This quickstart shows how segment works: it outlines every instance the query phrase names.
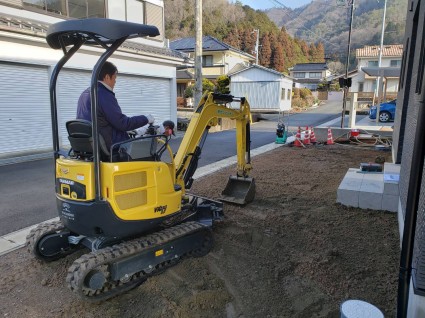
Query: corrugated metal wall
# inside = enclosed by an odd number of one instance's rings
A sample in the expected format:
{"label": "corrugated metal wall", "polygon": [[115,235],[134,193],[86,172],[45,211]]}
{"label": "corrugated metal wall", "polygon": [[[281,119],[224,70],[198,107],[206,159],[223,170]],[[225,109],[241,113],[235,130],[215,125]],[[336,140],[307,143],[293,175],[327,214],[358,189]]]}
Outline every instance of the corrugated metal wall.
{"label": "corrugated metal wall", "polygon": [[0,147],[2,155],[7,155],[11,153],[21,153],[34,151],[47,150],[52,149],[52,143],[50,119],[50,103],[48,85],[48,72],[47,67],[13,63],[0,63],[0,73],[4,75],[0,90],[1,101],[0,106]]}
{"label": "corrugated metal wall", "polygon": [[232,95],[239,97],[246,97],[252,109],[279,109],[280,105],[280,82],[231,82],[230,89]]}
{"label": "corrugated metal wall", "polygon": [[[1,101],[0,106],[0,143],[1,155],[5,156],[24,155],[28,153],[44,152],[52,149],[52,140],[49,89],[49,79],[48,68],[44,66],[30,65],[18,63],[0,63],[0,74],[7,74],[7,80],[3,81],[0,90]],[[114,90],[123,112],[129,116],[144,114],[152,114],[158,124],[169,119],[176,121],[175,115],[170,106],[173,80],[166,78],[157,78],[131,75],[120,73]],[[57,95],[59,138],[61,146],[69,146],[68,136],[65,125],[67,121],[75,118],[78,100],[80,93],[90,85],[91,75],[90,71],[70,69],[63,69],[59,75],[57,86]]]}

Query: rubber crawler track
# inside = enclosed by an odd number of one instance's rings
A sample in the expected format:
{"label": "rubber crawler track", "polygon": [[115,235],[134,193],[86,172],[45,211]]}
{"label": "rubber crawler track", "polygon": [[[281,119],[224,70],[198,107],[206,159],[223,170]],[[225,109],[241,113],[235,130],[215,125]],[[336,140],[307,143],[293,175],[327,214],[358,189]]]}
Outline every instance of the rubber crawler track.
{"label": "rubber crawler track", "polygon": [[[181,259],[186,256],[201,256],[207,254],[212,244],[212,238],[210,229],[202,224],[195,222],[187,222],[141,238],[119,244],[86,254],[75,260],[68,270],[66,281],[69,288],[83,299],[94,302],[99,302],[111,298],[127,291],[141,284],[149,277],[160,273],[177,263]],[[111,281],[108,269],[110,264],[150,249],[156,249],[161,245],[183,236],[197,232],[198,231],[205,231],[205,241],[203,245],[200,249],[159,264],[148,271],[144,270],[130,276],[124,281]],[[93,271],[101,271],[107,280],[100,289],[91,289],[85,286],[84,281],[89,273]]]}
{"label": "rubber crawler track", "polygon": [[52,257],[47,257],[40,254],[38,250],[38,243],[41,238],[49,234],[56,233],[66,229],[59,219],[58,221],[54,221],[46,223],[39,224],[36,228],[32,229],[26,238],[26,246],[29,252],[33,254],[37,258],[44,261],[53,261],[63,257],[73,252],[73,249],[68,252],[62,253]]}

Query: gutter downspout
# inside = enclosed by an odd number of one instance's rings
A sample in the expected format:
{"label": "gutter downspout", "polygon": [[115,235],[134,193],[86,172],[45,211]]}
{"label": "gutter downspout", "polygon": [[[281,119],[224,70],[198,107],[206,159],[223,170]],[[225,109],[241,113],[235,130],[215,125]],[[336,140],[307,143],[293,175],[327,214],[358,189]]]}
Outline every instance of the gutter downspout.
{"label": "gutter downspout", "polygon": [[[424,163],[425,147],[424,143],[425,139],[425,106],[422,101],[418,113],[418,123],[416,127],[415,138],[411,164],[411,168],[409,182],[407,200],[406,205],[405,218],[400,258],[399,279],[397,305],[397,318],[403,318],[407,317],[407,312],[408,308],[410,283],[412,268],[412,263],[414,246],[416,227],[417,216]],[[421,89],[425,89],[424,85]]]}

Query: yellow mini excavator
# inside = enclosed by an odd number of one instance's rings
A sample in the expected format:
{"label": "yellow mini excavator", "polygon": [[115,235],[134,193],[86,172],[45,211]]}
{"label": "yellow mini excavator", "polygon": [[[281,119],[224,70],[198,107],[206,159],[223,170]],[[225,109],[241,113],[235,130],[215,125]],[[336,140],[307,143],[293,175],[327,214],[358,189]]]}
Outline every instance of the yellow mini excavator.
{"label": "yellow mini excavator", "polygon": [[[129,38],[159,35],[158,28],[151,26],[106,19],[66,20],[52,25],[47,32],[47,43],[54,49],[62,49],[64,54],[52,72],[50,84],[51,113],[55,162],[56,200],[60,221],[40,225],[31,231],[27,238],[27,246],[35,257],[43,261],[53,261],[84,248],[90,250],[74,261],[68,270],[66,281],[69,288],[86,300],[101,301],[122,293],[142,283],[150,276],[161,272],[186,256],[201,256],[207,254],[212,246],[212,227],[214,222],[223,218],[223,203],[188,193],[209,128],[217,124],[219,118],[235,119],[237,131],[236,142],[238,162],[236,176],[231,176],[222,194],[222,200],[237,204],[246,204],[254,199],[255,189],[254,179],[250,177],[250,108],[247,99],[212,93],[205,94],[196,108],[187,130],[176,154],[172,153],[169,143],[170,137],[152,129],[150,134],[134,138],[113,145],[107,150],[98,129],[97,110],[97,77],[104,62]],[[81,120],[73,120],[66,123],[71,150],[67,151],[60,149],[59,145],[56,97],[56,82],[61,68],[82,45],[91,45],[106,49],[93,68],[91,87],[92,122]],[[230,108],[230,103],[240,105]]]}

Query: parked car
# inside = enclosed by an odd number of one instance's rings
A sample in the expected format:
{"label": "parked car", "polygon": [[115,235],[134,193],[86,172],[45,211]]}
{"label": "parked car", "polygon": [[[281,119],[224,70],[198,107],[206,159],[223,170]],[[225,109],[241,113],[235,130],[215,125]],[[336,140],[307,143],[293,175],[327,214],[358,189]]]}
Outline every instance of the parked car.
{"label": "parked car", "polygon": [[[395,98],[394,100],[387,102],[381,103],[380,106],[379,120],[380,122],[384,122],[393,121],[395,117],[396,101],[397,101]],[[371,106],[370,109],[369,114],[369,118],[372,119],[376,119],[377,107],[378,106]]]}

